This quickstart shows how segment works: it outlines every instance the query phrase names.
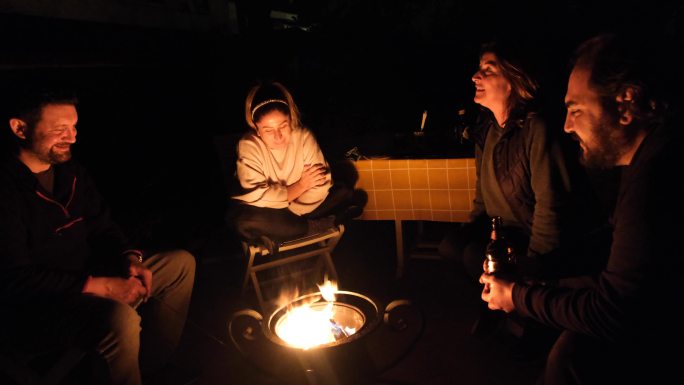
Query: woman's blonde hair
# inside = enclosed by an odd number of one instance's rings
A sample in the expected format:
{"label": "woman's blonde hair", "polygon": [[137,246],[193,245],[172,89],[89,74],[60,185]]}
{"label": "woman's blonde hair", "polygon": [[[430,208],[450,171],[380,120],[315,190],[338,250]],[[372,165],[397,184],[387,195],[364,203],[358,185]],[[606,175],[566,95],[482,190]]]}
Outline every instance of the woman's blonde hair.
{"label": "woman's blonde hair", "polygon": [[251,88],[248,93],[245,102],[245,118],[247,123],[252,129],[257,130],[256,122],[260,120],[262,116],[272,111],[277,110],[289,116],[292,128],[297,129],[301,127],[300,115],[299,110],[291,94],[285,86],[278,82],[271,82],[264,84],[259,84]]}

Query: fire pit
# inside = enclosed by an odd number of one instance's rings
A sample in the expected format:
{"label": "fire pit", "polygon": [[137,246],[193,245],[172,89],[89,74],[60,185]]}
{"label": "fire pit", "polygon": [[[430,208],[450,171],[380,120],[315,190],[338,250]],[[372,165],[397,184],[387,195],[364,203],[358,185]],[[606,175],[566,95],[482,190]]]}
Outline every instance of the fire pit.
{"label": "fire pit", "polygon": [[418,338],[423,328],[423,317],[408,300],[394,300],[382,309],[376,301],[362,294],[348,291],[339,291],[333,286],[322,286],[320,292],[300,296],[272,312],[266,319],[256,311],[247,309],[234,313],[228,325],[228,333],[235,346],[249,361],[260,369],[288,383],[329,384],[357,384],[375,378],[398,362],[407,353]]}

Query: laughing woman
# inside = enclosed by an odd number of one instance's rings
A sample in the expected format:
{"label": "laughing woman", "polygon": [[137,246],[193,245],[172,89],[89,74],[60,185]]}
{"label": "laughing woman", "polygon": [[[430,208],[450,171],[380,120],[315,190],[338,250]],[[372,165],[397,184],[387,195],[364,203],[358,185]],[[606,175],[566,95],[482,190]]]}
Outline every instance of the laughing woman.
{"label": "laughing woman", "polygon": [[511,57],[501,46],[487,44],[482,46],[478,69],[472,77],[475,90],[474,102],[481,108],[481,122],[467,135],[475,145],[477,179],[476,184],[476,194],[470,222],[445,238],[440,246],[441,253],[448,258],[462,259],[468,273],[476,280],[481,274],[485,248],[489,238],[488,217],[502,216],[506,234],[519,257],[528,256],[532,257],[547,253],[559,247],[561,242],[561,224],[563,210],[566,210],[570,179],[560,147],[548,131],[545,123],[532,107],[537,84]]}

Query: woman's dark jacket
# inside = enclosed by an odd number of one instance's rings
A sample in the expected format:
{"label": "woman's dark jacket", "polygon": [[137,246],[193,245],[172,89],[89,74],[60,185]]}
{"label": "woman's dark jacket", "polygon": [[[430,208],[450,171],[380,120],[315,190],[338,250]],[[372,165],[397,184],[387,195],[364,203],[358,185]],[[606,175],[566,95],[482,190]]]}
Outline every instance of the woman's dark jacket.
{"label": "woman's dark jacket", "polygon": [[[546,253],[555,249],[560,245],[563,216],[567,209],[570,186],[570,179],[563,154],[555,136],[549,133],[545,123],[536,113],[528,112],[511,116],[502,136],[493,151],[493,162],[497,181],[505,198],[518,222],[523,226],[530,239],[527,255],[536,255]],[[480,173],[485,142],[489,129],[498,124],[489,111],[483,111],[483,119],[468,134],[468,138],[474,142],[475,146],[477,180],[474,207],[470,217],[474,221],[487,214],[482,195]]]}

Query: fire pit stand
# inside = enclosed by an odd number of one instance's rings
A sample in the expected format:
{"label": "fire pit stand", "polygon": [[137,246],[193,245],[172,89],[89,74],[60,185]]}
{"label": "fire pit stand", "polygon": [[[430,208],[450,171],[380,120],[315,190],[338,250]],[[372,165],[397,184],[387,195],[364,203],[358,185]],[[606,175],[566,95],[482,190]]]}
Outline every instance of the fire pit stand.
{"label": "fire pit stand", "polygon": [[350,325],[359,327],[352,335],[341,335],[332,342],[305,349],[292,346],[277,334],[277,326],[289,315],[288,310],[303,303],[311,303],[313,307],[327,305],[318,292],[299,297],[265,317],[251,309],[244,309],[233,314],[228,324],[228,335],[235,346],[245,358],[259,369],[287,384],[332,385],[354,385],[370,383],[384,372],[399,362],[411,349],[422,333],[425,321],[420,311],[407,300],[394,300],[383,308],[374,300],[362,294],[348,291],[338,291],[332,304],[336,314],[330,321],[342,328]]}

